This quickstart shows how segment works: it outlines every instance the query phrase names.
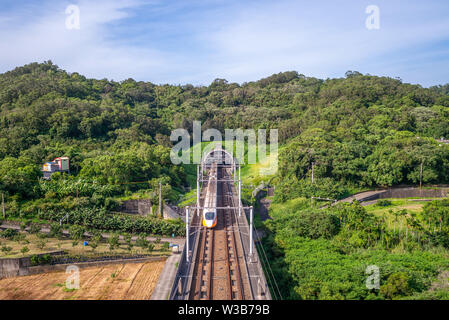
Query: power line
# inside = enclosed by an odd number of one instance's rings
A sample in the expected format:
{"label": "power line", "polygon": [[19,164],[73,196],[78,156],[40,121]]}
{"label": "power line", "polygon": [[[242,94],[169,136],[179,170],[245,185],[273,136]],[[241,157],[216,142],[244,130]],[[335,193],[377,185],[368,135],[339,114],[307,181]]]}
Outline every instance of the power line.
{"label": "power line", "polygon": [[[278,292],[281,299],[282,301],[282,296],[279,289],[276,279],[274,276],[273,272],[268,259],[266,255],[266,253],[263,247],[263,245],[260,245],[261,248],[267,262],[269,270],[270,270],[271,276],[272,276]],[[255,230],[257,238],[259,239],[259,236],[256,229],[253,227],[254,231]]]}

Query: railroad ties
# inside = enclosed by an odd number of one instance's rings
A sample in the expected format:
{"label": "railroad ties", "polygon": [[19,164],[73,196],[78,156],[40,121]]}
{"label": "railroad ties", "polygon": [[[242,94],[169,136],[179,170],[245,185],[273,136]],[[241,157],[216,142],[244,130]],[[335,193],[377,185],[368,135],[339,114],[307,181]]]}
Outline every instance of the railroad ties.
{"label": "railroad ties", "polygon": [[[247,272],[240,235],[236,230],[238,229],[235,209],[217,209],[217,225],[213,228],[209,229],[202,226],[201,214],[193,216],[192,225],[198,226],[199,237],[197,254],[194,258],[195,265],[193,272],[192,286],[189,299],[202,300],[241,300],[252,299],[251,289]],[[237,207],[234,203],[232,183],[228,181],[218,181],[217,188],[217,207]],[[218,167],[218,178],[224,180],[232,180],[232,176],[226,168]]]}

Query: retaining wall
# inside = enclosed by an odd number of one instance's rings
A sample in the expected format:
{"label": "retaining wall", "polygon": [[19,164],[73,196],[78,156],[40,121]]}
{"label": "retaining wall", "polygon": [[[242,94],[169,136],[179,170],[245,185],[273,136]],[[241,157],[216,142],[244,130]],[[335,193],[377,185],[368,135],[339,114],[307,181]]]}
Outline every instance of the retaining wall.
{"label": "retaining wall", "polygon": [[125,213],[132,214],[144,215],[144,216],[153,214],[152,213],[152,204],[150,200],[144,199],[140,199],[142,200],[127,200],[122,202],[120,209],[120,211]]}
{"label": "retaining wall", "polygon": [[26,257],[22,258],[8,258],[0,259],[0,279],[2,278],[6,278],[20,276],[29,274],[28,273],[28,268],[31,264],[30,257]]}
{"label": "retaining wall", "polygon": [[[131,259],[122,259],[101,261],[83,262],[76,262],[64,264],[31,266],[31,257],[15,258],[10,258],[0,259],[0,278],[6,278],[52,272],[65,271],[68,266],[75,265],[81,269],[89,267],[96,267],[113,264],[134,263],[140,263],[150,261],[161,261],[166,259],[166,257],[157,256],[159,257],[150,257]],[[56,256],[59,253],[49,253]]]}
{"label": "retaining wall", "polygon": [[28,268],[28,275],[44,273],[61,271],[65,271],[68,266],[74,265],[81,269],[89,267],[98,267],[106,265],[114,264],[133,263],[140,263],[150,261],[161,261],[166,259],[166,257],[145,257],[147,258],[126,259],[122,259],[102,261],[84,262],[52,265],[47,265],[33,266]]}
{"label": "retaining wall", "polygon": [[[31,257],[23,257],[21,258],[4,258],[0,259],[0,278],[6,278],[19,276],[28,275],[29,273],[29,269],[31,266]],[[64,254],[64,251],[58,251],[54,252],[39,254],[39,256],[48,254],[53,256],[56,255]]]}
{"label": "retaining wall", "polygon": [[173,207],[166,204],[164,204],[163,207],[163,218],[166,219],[174,219],[181,218],[182,216],[180,213],[181,211],[182,210],[177,207],[173,206]]}
{"label": "retaining wall", "polygon": [[392,198],[407,198],[411,197],[430,198],[439,198],[446,197],[449,192],[449,188],[431,189],[407,188],[391,188],[380,194],[379,195],[379,199]]}

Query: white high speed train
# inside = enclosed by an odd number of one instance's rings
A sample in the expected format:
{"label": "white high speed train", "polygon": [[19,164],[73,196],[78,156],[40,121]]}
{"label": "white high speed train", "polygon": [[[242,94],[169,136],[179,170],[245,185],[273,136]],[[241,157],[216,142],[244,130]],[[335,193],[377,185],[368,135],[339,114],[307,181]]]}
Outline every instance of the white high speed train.
{"label": "white high speed train", "polygon": [[217,166],[218,165],[214,164],[210,171],[204,203],[203,215],[202,224],[207,228],[214,228],[217,223],[217,208],[216,210],[217,204]]}

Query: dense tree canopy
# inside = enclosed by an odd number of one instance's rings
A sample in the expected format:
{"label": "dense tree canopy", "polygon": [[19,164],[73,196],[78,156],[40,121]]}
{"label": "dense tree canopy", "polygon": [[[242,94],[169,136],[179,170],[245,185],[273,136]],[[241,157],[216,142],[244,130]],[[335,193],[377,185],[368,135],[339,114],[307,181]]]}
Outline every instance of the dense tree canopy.
{"label": "dense tree canopy", "polygon": [[[239,84],[218,78],[208,86],[155,84],[129,79],[122,81],[88,79],[77,73],[68,73],[49,61],[44,63],[31,63],[0,75],[0,190],[8,196],[7,209],[10,216],[45,219],[56,221],[72,211],[77,223],[94,228],[108,227],[113,230],[147,232],[160,234],[183,233],[182,223],[166,223],[159,219],[132,219],[110,214],[116,207],[115,197],[143,191],[146,197],[154,197],[156,189],[161,182],[164,197],[176,202],[180,194],[187,192],[189,168],[173,165],[170,160],[170,131],[179,127],[192,131],[192,121],[201,121],[203,130],[214,128],[224,132],[225,128],[279,129],[279,171],[270,182],[276,184],[275,200],[280,207],[272,209],[273,220],[266,223],[269,236],[264,240],[269,248],[270,262],[279,279],[284,297],[310,299],[393,299],[413,296],[425,292],[432,298],[447,297],[447,291],[425,291],[442,268],[448,268],[447,258],[428,250],[449,249],[448,202],[428,204],[420,216],[407,215],[407,233],[392,231],[383,218],[370,214],[356,203],[322,210],[301,199],[314,196],[338,199],[360,189],[403,184],[449,183],[449,146],[438,140],[449,137],[449,84],[429,88],[403,83],[398,79],[366,75],[349,70],[343,78],[321,80],[292,71],[275,74],[258,81]],[[57,175],[49,182],[40,180],[40,165],[63,154],[71,159],[71,175]],[[378,292],[367,291],[364,283],[366,266],[372,264],[381,266],[383,285]],[[310,181],[313,164],[315,182]],[[397,255],[396,249],[405,251]]]}
{"label": "dense tree canopy", "polygon": [[[281,178],[293,177],[299,181],[310,174],[311,163],[315,161],[317,177],[328,177],[341,184],[369,186],[377,185],[386,186],[403,183],[416,183],[420,179],[419,168],[423,162],[423,183],[448,182],[449,147],[434,140],[449,136],[449,97],[445,85],[427,89],[417,85],[405,84],[396,79],[366,75],[353,71],[347,73],[345,78],[323,80],[307,77],[296,72],[283,72],[260,80],[239,85],[222,79],[215,80],[208,86],[191,86],[157,85],[130,79],[120,82],[88,79],[76,73],[68,74],[49,61],[41,64],[33,63],[0,75],[0,158],[27,156],[36,166],[62,153],[71,156],[74,173],[78,173],[83,167],[92,167],[94,163],[99,164],[109,157],[119,165],[120,159],[133,144],[143,143],[170,146],[169,135],[172,129],[181,127],[191,131],[194,119],[202,121],[203,129],[212,128],[274,128],[279,129],[280,143],[287,143],[281,154]],[[142,178],[142,173],[131,173],[129,164],[122,166],[121,177]],[[121,179],[112,172],[104,180]],[[145,175],[154,176],[159,169],[153,168]],[[100,168],[85,168],[83,174],[89,172]],[[124,157],[131,161],[132,154]]]}

